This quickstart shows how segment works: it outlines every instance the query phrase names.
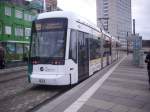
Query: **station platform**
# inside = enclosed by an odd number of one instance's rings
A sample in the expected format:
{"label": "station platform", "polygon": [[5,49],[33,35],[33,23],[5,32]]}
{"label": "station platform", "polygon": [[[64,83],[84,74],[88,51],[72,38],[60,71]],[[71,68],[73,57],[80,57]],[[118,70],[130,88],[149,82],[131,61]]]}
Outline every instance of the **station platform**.
{"label": "station platform", "polygon": [[150,92],[148,82],[148,78],[147,74],[146,65],[144,65],[144,68],[135,67],[132,63],[132,57],[132,55],[125,56],[121,59],[111,65],[110,65],[81,83],[52,101],[42,107],[35,112],[150,112]]}

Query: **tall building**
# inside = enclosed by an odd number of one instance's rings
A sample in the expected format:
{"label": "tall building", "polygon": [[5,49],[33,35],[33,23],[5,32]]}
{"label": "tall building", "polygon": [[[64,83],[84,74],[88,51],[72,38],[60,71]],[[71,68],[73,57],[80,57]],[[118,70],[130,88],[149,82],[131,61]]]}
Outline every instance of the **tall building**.
{"label": "tall building", "polygon": [[131,10],[131,0],[97,0],[97,25],[102,28],[108,32],[112,35],[118,38],[122,39],[126,39],[127,35],[130,35],[132,31],[132,27]]}

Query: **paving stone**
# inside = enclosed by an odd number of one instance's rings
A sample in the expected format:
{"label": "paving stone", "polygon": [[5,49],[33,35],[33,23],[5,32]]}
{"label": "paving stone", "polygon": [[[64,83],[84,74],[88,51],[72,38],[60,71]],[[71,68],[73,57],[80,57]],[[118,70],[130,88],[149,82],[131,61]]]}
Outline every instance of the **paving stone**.
{"label": "paving stone", "polygon": [[117,78],[111,78],[113,77],[109,78],[108,80],[119,81],[124,82],[128,84],[131,84],[129,83],[134,84],[138,84],[147,85],[147,81],[142,81],[129,79]]}
{"label": "paving stone", "polygon": [[140,102],[145,102],[146,104],[150,104],[150,96],[141,96],[137,95],[135,98],[135,100],[142,101]]}
{"label": "paving stone", "polygon": [[143,81],[147,82],[148,78],[147,74],[145,75],[146,74],[142,75],[136,75],[136,77],[133,73],[133,75],[129,74],[115,73],[114,73],[108,78],[117,78],[128,79],[132,80]]}
{"label": "paving stone", "polygon": [[125,82],[119,81],[109,80],[108,79],[106,83],[103,84],[106,86],[110,86],[110,85],[114,87],[116,86],[119,87],[126,89],[135,90],[141,90],[144,91],[142,90],[147,91],[148,89],[148,84],[145,86],[142,85],[144,84],[137,84],[135,83],[129,84]]}
{"label": "paving stone", "polygon": [[[148,103],[144,105],[143,110],[148,111],[149,109],[149,112],[150,112],[150,103]],[[150,100],[150,99],[149,98],[149,100]]]}
{"label": "paving stone", "polygon": [[[112,87],[112,90],[109,90],[103,86],[102,88],[104,89],[100,89],[98,92],[95,93],[95,94],[102,94],[102,95],[105,95],[107,97],[107,94],[109,96],[109,95],[114,97],[113,99],[117,98],[117,97],[127,98],[127,99],[134,99],[136,97],[136,95],[125,92],[123,92],[118,90],[117,91],[115,89],[113,89],[113,87]],[[103,87],[104,87],[104,88]]]}
{"label": "paving stone", "polygon": [[130,108],[128,112],[150,112],[149,110],[138,109],[136,108],[131,108],[131,110]]}
{"label": "paving stone", "polygon": [[126,87],[126,89],[119,87],[105,86],[100,87],[107,90],[118,91],[119,93],[119,91],[123,93],[123,92],[126,93],[130,94],[144,96],[148,96],[146,97],[150,96],[149,91],[135,90],[134,91],[130,89],[127,89]]}
{"label": "paving stone", "polygon": [[78,112],[95,112],[99,109],[98,108],[91,106],[85,105],[83,106],[82,106]]}
{"label": "paving stone", "polygon": [[110,110],[113,112],[128,112],[129,108],[127,106],[116,104],[118,105],[113,106]]}
{"label": "paving stone", "polygon": [[119,97],[117,97],[113,102],[117,104],[125,105],[126,106],[138,108],[142,108],[145,104],[144,102],[136,101],[132,99],[128,99]]}
{"label": "paving stone", "polygon": [[109,110],[99,109],[98,109],[94,112],[113,112]]}
{"label": "paving stone", "polygon": [[101,94],[97,92],[92,96],[92,98],[100,100],[108,101],[109,102],[113,102],[113,101],[116,97],[116,96],[108,94],[102,93]]}
{"label": "paving stone", "polygon": [[92,99],[89,99],[86,103],[86,105],[92,106],[98,108],[106,110],[108,110],[114,106],[116,104],[113,103],[101,100],[99,100],[91,98]]}

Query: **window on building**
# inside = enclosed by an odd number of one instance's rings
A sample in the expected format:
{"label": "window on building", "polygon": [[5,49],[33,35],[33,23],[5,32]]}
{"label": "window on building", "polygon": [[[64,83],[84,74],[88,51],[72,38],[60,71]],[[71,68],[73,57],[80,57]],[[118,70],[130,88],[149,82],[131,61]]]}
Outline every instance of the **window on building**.
{"label": "window on building", "polygon": [[106,13],[103,14],[105,15],[103,16],[108,17],[108,14]]}
{"label": "window on building", "polygon": [[23,17],[23,12],[18,10],[16,10],[15,13],[16,18],[22,19]]}
{"label": "window on building", "polygon": [[28,54],[29,50],[29,45],[28,44],[24,44],[23,51],[23,57],[24,59],[27,58],[29,53]]}
{"label": "window on building", "polygon": [[24,20],[28,21],[32,21],[33,19],[32,15],[28,14],[24,14]]}
{"label": "window on building", "polygon": [[32,21],[32,15],[29,15],[29,16],[28,20],[31,21]]}
{"label": "window on building", "polygon": [[31,37],[31,28],[25,28],[25,36],[29,37],[30,35]]}
{"label": "window on building", "polygon": [[11,16],[11,8],[9,7],[5,7],[5,15],[10,16]]}
{"label": "window on building", "polygon": [[33,16],[32,14],[32,21],[35,20],[36,16]]}
{"label": "window on building", "polygon": [[2,23],[0,21],[0,34],[2,34]]}
{"label": "window on building", "polygon": [[23,45],[18,43],[16,45],[16,53],[19,54],[23,54]]}
{"label": "window on building", "polygon": [[5,26],[5,34],[10,35],[12,34],[11,27],[12,26]]}
{"label": "window on building", "polygon": [[23,36],[23,29],[21,28],[15,28],[15,36]]}
{"label": "window on building", "polygon": [[47,9],[48,11],[52,11],[52,6],[48,6]]}
{"label": "window on building", "polygon": [[28,21],[28,14],[24,14],[24,20]]}
{"label": "window on building", "polygon": [[15,54],[16,52],[16,50],[15,43],[7,43],[6,48],[8,54]]}

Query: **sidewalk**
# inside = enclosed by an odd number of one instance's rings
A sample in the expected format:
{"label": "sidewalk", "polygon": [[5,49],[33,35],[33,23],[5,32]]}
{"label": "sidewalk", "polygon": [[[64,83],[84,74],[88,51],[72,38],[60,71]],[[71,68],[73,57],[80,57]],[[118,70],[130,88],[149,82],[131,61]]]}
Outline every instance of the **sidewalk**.
{"label": "sidewalk", "polygon": [[[144,68],[138,68],[132,65],[132,56],[128,56],[119,64],[114,65],[107,73],[107,69],[100,72],[99,72],[93,76],[69,91],[48,104],[47,104],[37,111],[38,112],[150,112],[150,91],[148,85],[148,78],[146,69],[146,65]],[[106,72],[103,74],[102,76],[102,72]]]}

